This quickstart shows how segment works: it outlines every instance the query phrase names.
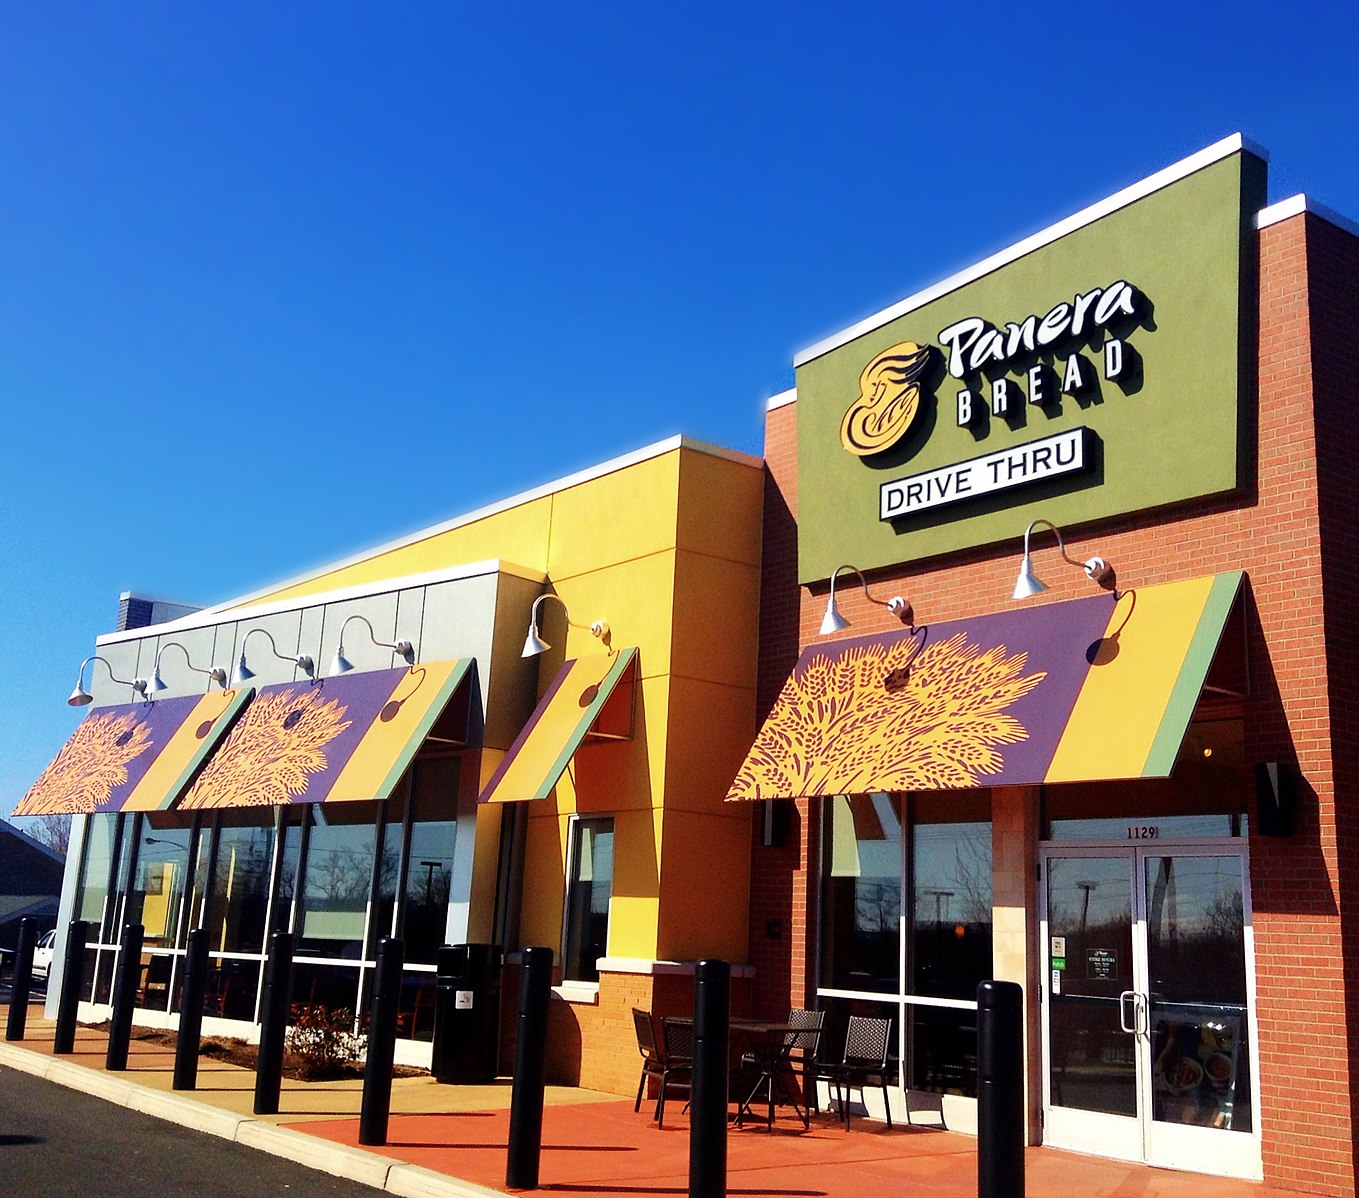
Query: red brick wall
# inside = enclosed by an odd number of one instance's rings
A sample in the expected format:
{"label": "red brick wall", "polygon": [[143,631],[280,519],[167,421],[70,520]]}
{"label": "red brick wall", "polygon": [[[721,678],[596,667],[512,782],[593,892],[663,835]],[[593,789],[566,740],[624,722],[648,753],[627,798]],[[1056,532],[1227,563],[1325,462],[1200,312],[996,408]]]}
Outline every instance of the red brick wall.
{"label": "red brick wall", "polygon": [[[1261,1120],[1267,1181],[1320,1194],[1355,1194],[1354,1116],[1359,1102],[1359,1072],[1346,1064],[1359,1049],[1359,1004],[1344,1001],[1351,975],[1359,972],[1355,917],[1359,912],[1359,802],[1350,793],[1359,774],[1359,646],[1354,635],[1359,594],[1359,471],[1352,460],[1359,442],[1359,357],[1352,325],[1359,312],[1359,240],[1309,216],[1298,216],[1260,231],[1258,368],[1259,416],[1245,447],[1253,482],[1244,493],[1098,523],[1080,530],[1067,542],[1073,557],[1101,554],[1116,565],[1122,585],[1145,585],[1236,569],[1248,571],[1247,629],[1251,695],[1244,708],[1247,760],[1295,762],[1302,779],[1296,832],[1286,840],[1252,837],[1250,845],[1262,1088]],[[809,852],[815,833],[803,803],[796,836],[783,849],[752,848],[752,960],[757,966],[756,1001],[763,1009],[803,1004],[812,949]],[[767,507],[761,702],[765,711],[796,654],[787,623],[796,610],[799,644],[816,639],[826,588],[797,588],[795,557],[796,477],[795,404],[768,413],[766,451],[771,502]],[[1005,609],[1017,570],[1021,528],[1012,544],[876,574],[871,580],[878,594],[905,593],[923,623]],[[1054,600],[1085,595],[1091,586],[1079,571],[1060,568],[1046,538],[1037,540],[1037,562]],[[839,593],[843,612],[861,630],[882,626],[883,614],[849,586]],[[782,939],[771,942],[765,934],[767,920],[783,921]]]}
{"label": "red brick wall", "polygon": [[[817,838],[814,813],[805,800],[780,804],[781,843],[767,847],[760,842],[760,812],[756,812],[751,865],[750,962],[755,968],[752,1000],[756,1016],[779,1019],[791,1009],[810,1006],[813,963],[808,927],[815,900],[809,889],[814,873],[806,867]],[[787,405],[767,413],[765,453],[766,469],[761,592],[760,656],[756,714],[763,721],[798,655],[801,598],[797,582],[797,547],[796,406]]]}

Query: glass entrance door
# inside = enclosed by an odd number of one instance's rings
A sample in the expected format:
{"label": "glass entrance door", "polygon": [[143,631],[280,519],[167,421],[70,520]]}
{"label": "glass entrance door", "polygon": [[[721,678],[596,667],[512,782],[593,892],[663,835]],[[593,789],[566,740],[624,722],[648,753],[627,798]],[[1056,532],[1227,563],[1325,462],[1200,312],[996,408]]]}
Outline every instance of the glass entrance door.
{"label": "glass entrance door", "polygon": [[1249,965],[1251,952],[1244,859],[1234,847],[1055,849],[1044,854],[1043,921],[1044,959],[1044,1142],[1177,1168],[1250,1177],[1261,1176],[1260,1150],[1253,1100]]}

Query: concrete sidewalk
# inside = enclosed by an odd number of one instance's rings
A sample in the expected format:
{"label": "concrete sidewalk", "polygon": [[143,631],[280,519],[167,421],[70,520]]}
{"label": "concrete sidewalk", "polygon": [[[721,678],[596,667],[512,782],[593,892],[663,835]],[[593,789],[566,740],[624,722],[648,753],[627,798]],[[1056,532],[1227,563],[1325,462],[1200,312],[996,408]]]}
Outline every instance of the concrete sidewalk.
{"label": "concrete sidewalk", "polygon": [[[53,1026],[33,1007],[23,1044],[0,1043],[0,1063],[188,1127],[228,1138],[394,1194],[439,1198],[481,1198],[509,1193],[504,1184],[510,1089],[507,1081],[487,1086],[444,1086],[425,1076],[394,1079],[387,1147],[363,1149],[357,1145],[360,1081],[308,1083],[284,1080],[278,1116],[253,1116],[254,1071],[204,1057],[197,1092],[172,1092],[173,1049],[133,1040],[126,1073],[105,1073],[106,1038],[98,1029],[79,1028],[74,1055],[58,1058],[51,1054]],[[927,1127],[894,1128],[858,1119],[847,1132],[833,1117],[821,1116],[807,1131],[791,1116],[778,1120],[772,1132],[758,1125],[731,1131],[728,1140],[728,1192],[733,1195],[765,1195],[771,1198],[862,1198],[865,1193],[897,1192],[936,1198],[972,1198],[976,1193],[976,1141],[971,1137]],[[682,1195],[688,1192],[688,1122],[674,1103],[663,1129],[617,1096],[571,1088],[548,1087],[539,1187],[563,1198],[596,1198],[600,1195]],[[1040,1148],[1027,1151],[1025,1195],[1037,1198],[1281,1198],[1285,1191],[1253,1183],[1165,1171]]]}

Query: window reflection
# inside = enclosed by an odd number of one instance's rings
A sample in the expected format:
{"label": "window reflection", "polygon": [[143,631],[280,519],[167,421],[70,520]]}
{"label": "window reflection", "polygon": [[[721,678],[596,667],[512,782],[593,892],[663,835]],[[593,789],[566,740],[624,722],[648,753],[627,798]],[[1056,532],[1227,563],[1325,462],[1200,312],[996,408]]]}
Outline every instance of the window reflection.
{"label": "window reflection", "polygon": [[417,761],[413,781],[414,804],[405,897],[404,935],[407,963],[434,964],[438,946],[444,943],[450,897],[460,771],[460,758],[433,758]]}
{"label": "window reflection", "polygon": [[87,818],[84,855],[80,881],[79,897],[75,905],[78,918],[91,924],[91,939],[97,939],[109,890],[110,875],[117,843],[117,813],[93,814]]}
{"label": "window reflection", "polygon": [[597,960],[607,954],[608,918],[612,887],[614,826],[611,818],[577,818],[572,821],[570,854],[571,864],[566,907],[566,937],[563,977],[570,980],[598,981]]}
{"label": "window reflection", "polygon": [[[211,950],[215,952],[261,952],[264,946],[275,835],[272,810],[266,812],[232,813],[234,826],[222,826],[218,834],[218,843],[205,926],[209,929]],[[235,823],[250,818],[250,823]]]}
{"label": "window reflection", "polygon": [[825,836],[826,858],[823,915],[825,929],[823,984],[835,988],[896,994],[900,983],[901,850],[902,830],[900,799],[881,794],[870,796],[835,797],[828,802],[829,827]]}
{"label": "window reflection", "polygon": [[368,903],[371,888],[376,848],[376,806],[375,802],[318,804],[307,809],[311,823],[300,902],[296,948],[298,955],[361,959]]}

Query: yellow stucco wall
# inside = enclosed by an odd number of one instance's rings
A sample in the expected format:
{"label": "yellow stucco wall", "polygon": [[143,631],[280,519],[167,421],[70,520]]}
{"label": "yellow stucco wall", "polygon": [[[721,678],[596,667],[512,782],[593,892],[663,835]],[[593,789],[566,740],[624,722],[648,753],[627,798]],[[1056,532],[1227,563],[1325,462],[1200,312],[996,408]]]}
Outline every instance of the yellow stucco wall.
{"label": "yellow stucco wall", "polygon": [[[753,734],[763,473],[759,466],[683,446],[308,578],[251,602],[269,603],[493,558],[543,572],[578,624],[607,619],[614,647],[638,647],[637,734],[628,742],[587,744],[580,749],[550,802],[529,804],[519,936],[523,942],[560,946],[568,824],[572,812],[611,814],[615,817],[615,869],[608,949],[610,957],[687,960],[703,954],[745,960],[750,813],[724,807],[723,797]],[[564,659],[605,651],[586,629],[566,629],[548,604],[551,650],[540,659],[539,694],[544,693]],[[475,894],[493,894],[497,859],[493,819],[479,818]],[[485,761],[483,780],[495,763]]]}

